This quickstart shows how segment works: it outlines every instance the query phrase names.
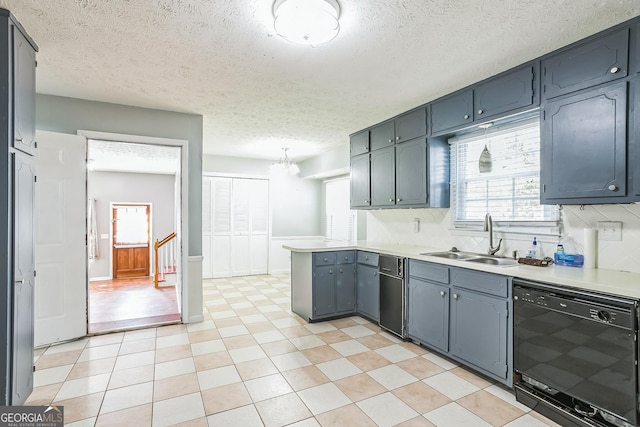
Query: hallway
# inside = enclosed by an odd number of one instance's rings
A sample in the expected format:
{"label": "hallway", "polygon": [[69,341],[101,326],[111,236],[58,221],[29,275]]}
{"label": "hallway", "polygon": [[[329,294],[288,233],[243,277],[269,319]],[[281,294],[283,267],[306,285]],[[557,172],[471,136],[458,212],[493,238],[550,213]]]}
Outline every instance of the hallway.
{"label": "hallway", "polygon": [[181,319],[177,303],[175,286],[154,287],[153,277],[145,277],[143,278],[95,281],[89,282],[89,321],[88,330],[90,334],[123,329],[177,322]]}

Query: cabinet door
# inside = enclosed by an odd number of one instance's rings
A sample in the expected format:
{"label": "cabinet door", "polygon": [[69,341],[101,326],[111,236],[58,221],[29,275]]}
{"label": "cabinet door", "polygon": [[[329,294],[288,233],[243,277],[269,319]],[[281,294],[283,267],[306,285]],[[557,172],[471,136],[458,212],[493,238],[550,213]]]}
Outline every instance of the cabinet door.
{"label": "cabinet door", "polygon": [[408,283],[408,298],[407,302],[408,306],[407,311],[408,318],[407,331],[410,337],[422,343],[430,345],[446,352],[448,351],[449,338],[449,289],[450,288],[411,277]]}
{"label": "cabinet door", "polygon": [[355,311],[356,301],[355,303],[356,295],[355,285],[356,269],[355,264],[341,264],[336,266],[337,271],[336,282],[336,313],[353,312]]}
{"label": "cabinet door", "polygon": [[335,287],[336,267],[332,265],[314,267],[313,280],[313,318],[330,315],[335,313]]}
{"label": "cabinet door", "polygon": [[473,91],[467,90],[433,103],[431,107],[431,129],[434,134],[442,131],[457,128],[469,124],[473,121]]}
{"label": "cabinet door", "polygon": [[563,203],[583,203],[595,198],[610,199],[621,198],[627,195],[626,182],[627,88],[625,82],[548,102],[543,111],[543,118],[541,130],[541,175],[542,185],[541,202],[550,204]]}
{"label": "cabinet door", "polygon": [[364,154],[351,158],[350,183],[350,204],[352,208],[362,207],[366,207],[370,206],[370,165],[369,154]]}
{"label": "cabinet door", "polygon": [[374,127],[370,129],[370,149],[371,151],[390,146],[394,144],[394,121],[389,121]]}
{"label": "cabinet door", "polygon": [[369,152],[369,132],[370,131],[366,130],[353,135],[350,138],[350,150],[351,156],[353,156]]}
{"label": "cabinet door", "polygon": [[13,111],[14,135],[14,147],[30,154],[35,154],[35,95],[36,91],[35,84],[35,53],[34,49],[18,29],[18,28],[12,25],[13,45],[13,56],[14,60],[13,75],[14,102]]}
{"label": "cabinet door", "polygon": [[376,321],[379,321],[379,284],[378,267],[364,264],[357,264],[357,311]]}
{"label": "cabinet door", "polygon": [[628,76],[628,60],[629,28],[624,29],[616,32],[567,50],[542,61],[542,74],[543,96],[550,98]]}
{"label": "cabinet door", "polygon": [[371,206],[391,206],[395,205],[395,147],[391,146],[371,153]]}
{"label": "cabinet door", "polygon": [[451,299],[450,350],[452,354],[463,359],[473,365],[495,375],[500,378],[507,378],[507,341],[508,335],[507,324],[508,302],[504,299],[488,296],[454,288]]}
{"label": "cabinet door", "polygon": [[34,237],[34,219],[35,173],[34,158],[17,152],[12,154],[13,158],[13,197],[14,203],[13,224],[14,282],[10,284],[13,288],[12,327],[12,358],[11,362],[12,384],[11,405],[22,405],[32,392],[33,386],[34,306],[34,278],[35,260]]}
{"label": "cabinet door", "polygon": [[427,171],[427,143],[426,138],[420,138],[396,145],[395,161],[396,163],[396,205],[426,205],[428,198],[427,189],[428,184]]}
{"label": "cabinet door", "polygon": [[426,112],[426,108],[422,108],[417,110],[404,114],[395,119],[395,142],[397,143],[411,140],[421,136],[425,136],[427,132]]}
{"label": "cabinet door", "polygon": [[479,85],[474,90],[474,111],[476,120],[481,120],[486,117],[490,117],[514,110],[533,105],[534,101],[534,89],[535,65],[530,65],[518,69]]}

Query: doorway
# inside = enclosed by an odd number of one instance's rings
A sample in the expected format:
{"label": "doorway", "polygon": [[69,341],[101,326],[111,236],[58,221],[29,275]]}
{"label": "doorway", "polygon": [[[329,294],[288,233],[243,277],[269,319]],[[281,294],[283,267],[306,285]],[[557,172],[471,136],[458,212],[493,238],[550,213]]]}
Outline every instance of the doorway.
{"label": "doorway", "polygon": [[[165,265],[156,272],[156,258],[161,258],[163,254],[155,251],[154,242],[165,240],[167,236],[178,236],[180,222],[178,213],[181,199],[179,188],[180,148],[136,143],[88,139],[87,196],[95,201],[94,209],[89,208],[97,217],[88,219],[89,234],[88,279],[88,333],[102,333],[111,331],[180,321],[180,284],[181,267],[177,256],[172,256],[172,262],[169,268]],[[162,275],[158,281],[157,274]]]}
{"label": "doorway", "polygon": [[145,277],[150,275],[150,246],[151,204],[112,204],[112,210],[112,266],[113,279]]}

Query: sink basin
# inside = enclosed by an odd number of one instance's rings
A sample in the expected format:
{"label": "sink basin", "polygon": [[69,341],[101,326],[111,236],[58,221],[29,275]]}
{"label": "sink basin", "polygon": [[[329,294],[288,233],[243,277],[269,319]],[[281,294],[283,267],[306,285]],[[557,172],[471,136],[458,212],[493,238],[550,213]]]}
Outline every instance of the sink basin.
{"label": "sink basin", "polygon": [[420,255],[424,255],[437,257],[458,260],[467,260],[478,257],[478,254],[471,253],[459,252],[444,251],[442,252],[421,253]]}
{"label": "sink basin", "polygon": [[517,260],[495,256],[491,256],[483,254],[468,252],[462,252],[442,251],[440,252],[421,253],[420,255],[434,256],[435,257],[471,262],[501,267],[515,266],[518,265]]}
{"label": "sink basin", "polygon": [[489,265],[505,267],[508,266],[514,266],[518,265],[518,261],[513,259],[507,258],[483,257],[475,257],[477,258],[466,259],[466,261],[471,262],[480,263]]}

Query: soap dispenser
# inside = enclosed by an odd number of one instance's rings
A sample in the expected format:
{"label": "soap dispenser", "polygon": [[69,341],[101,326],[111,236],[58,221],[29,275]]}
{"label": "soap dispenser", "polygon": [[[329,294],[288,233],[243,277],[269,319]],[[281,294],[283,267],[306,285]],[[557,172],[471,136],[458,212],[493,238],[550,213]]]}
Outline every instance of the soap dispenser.
{"label": "soap dispenser", "polygon": [[527,258],[531,258],[535,259],[538,258],[539,252],[538,244],[537,239],[535,236],[528,252]]}

